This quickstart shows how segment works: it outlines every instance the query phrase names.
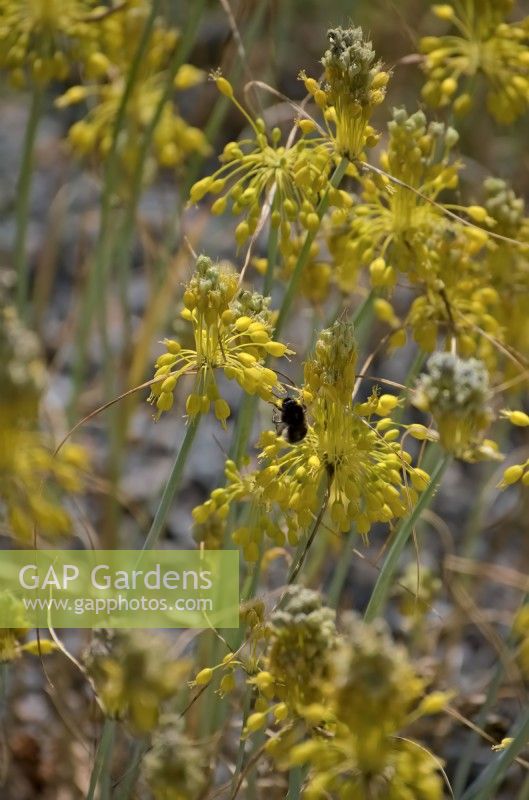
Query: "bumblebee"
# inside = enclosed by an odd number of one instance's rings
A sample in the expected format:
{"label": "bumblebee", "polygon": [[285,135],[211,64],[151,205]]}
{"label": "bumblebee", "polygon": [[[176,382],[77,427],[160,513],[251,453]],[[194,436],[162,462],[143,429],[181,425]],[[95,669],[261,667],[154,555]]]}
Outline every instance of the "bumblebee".
{"label": "bumblebee", "polygon": [[286,439],[290,444],[294,444],[303,440],[307,434],[308,430],[308,425],[306,417],[305,408],[300,402],[291,397],[287,397],[282,400],[281,405],[277,407],[277,412],[274,417],[276,428],[278,435],[284,433]]}

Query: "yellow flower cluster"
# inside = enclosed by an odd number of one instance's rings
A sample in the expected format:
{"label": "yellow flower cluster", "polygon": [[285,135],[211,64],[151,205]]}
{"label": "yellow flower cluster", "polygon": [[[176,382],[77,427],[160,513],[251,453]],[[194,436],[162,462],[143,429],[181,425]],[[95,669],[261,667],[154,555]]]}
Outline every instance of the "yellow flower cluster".
{"label": "yellow flower cluster", "polygon": [[435,107],[452,105],[456,113],[465,113],[472,107],[476,76],[480,75],[484,78],[487,88],[487,109],[499,123],[509,124],[526,111],[529,104],[529,17],[517,22],[506,22],[514,0],[453,0],[449,3],[433,5],[433,10],[437,17],[451,24],[457,33],[426,37],[421,40],[420,47],[424,57],[423,66],[427,79],[422,92],[424,99]]}
{"label": "yellow flower cluster", "polygon": [[75,64],[83,61],[94,49],[97,25],[91,18],[97,4],[95,0],[4,0],[0,6],[0,67],[8,69],[12,80],[17,85],[24,85],[28,77],[43,85],[55,80],[64,80],[70,73]]}
{"label": "yellow flower cluster", "polygon": [[443,793],[438,761],[421,745],[410,739],[399,739],[398,732],[426,714],[439,713],[446,704],[448,696],[440,691],[425,695],[425,683],[416,673],[404,649],[393,642],[383,621],[368,625],[350,614],[339,634],[334,627],[334,611],[324,606],[318,593],[293,585],[287,590],[270,619],[263,641],[263,652],[257,660],[257,672],[246,679],[257,694],[253,713],[247,719],[245,736],[263,729],[273,720],[265,749],[281,769],[305,765],[308,771],[303,796],[315,800],[328,795],[346,800],[363,800],[367,797],[387,797],[396,800],[441,800]]}
{"label": "yellow flower cluster", "polygon": [[[87,59],[84,72],[85,81],[68,89],[55,103],[60,108],[84,102],[88,102],[88,110],[84,118],[74,123],[69,131],[68,139],[75,152],[81,156],[95,155],[101,160],[107,156],[112,146],[114,127],[121,104],[131,63],[142,36],[151,5],[143,0],[129,0],[124,7],[115,13],[104,16],[94,27],[97,33],[96,48]],[[125,175],[134,174],[141,151],[141,143],[166,90],[170,62],[179,37],[178,30],[167,28],[165,21],[160,16],[155,22],[149,43],[127,97],[117,148],[117,154]],[[157,166],[172,168],[178,166],[192,153],[207,153],[210,148],[202,131],[187,124],[179,114],[172,99],[168,97],[153,135],[152,151],[146,167],[146,180],[154,178]],[[174,78],[174,88],[179,91],[186,89],[203,80],[203,73],[186,63],[177,72]]]}
{"label": "yellow flower cluster", "polygon": [[338,212],[333,213],[329,242],[335,260],[338,285],[346,292],[355,288],[360,267],[368,265],[372,284],[376,287],[392,287],[399,271],[414,275],[427,269],[428,257],[426,242],[433,232],[448,224],[441,209],[431,205],[444,190],[457,187],[460,164],[452,159],[452,151],[458,140],[458,134],[454,129],[437,122],[428,123],[422,111],[409,115],[404,108],[393,110],[393,117],[388,126],[388,144],[380,159],[380,167],[394,178],[412,187],[414,191],[383,176],[365,172],[360,178],[360,198],[345,217]]}
{"label": "yellow flower cluster", "polygon": [[0,311],[0,379],[2,386],[2,398],[0,402],[0,504],[2,508],[2,518],[12,536],[27,545],[31,543],[36,533],[52,536],[64,535],[70,531],[71,518],[56,496],[56,489],[74,493],[81,491],[83,484],[83,474],[88,468],[87,453],[76,444],[65,444],[56,457],[50,449],[46,438],[39,428],[38,414],[41,394],[44,387],[46,375],[36,336],[27,330],[19,319],[14,308],[7,306]]}
{"label": "yellow flower cluster", "polygon": [[273,397],[272,390],[279,385],[276,373],[263,364],[269,356],[280,357],[291,353],[287,346],[272,339],[272,314],[269,308],[269,299],[258,294],[239,289],[237,275],[231,267],[214,264],[204,255],[197,259],[195,271],[184,292],[182,317],[193,327],[194,349],[184,348],[175,340],[164,340],[167,352],[156,360],[155,382],[152,386],[150,401],[156,405],[159,413],[170,410],[174,401],[174,391],[179,380],[186,374],[194,374],[194,388],[187,398],[186,406],[187,414],[191,417],[208,412],[212,403],[216,418],[224,425],[230,413],[229,405],[220,395],[215,372],[219,368],[228,380],[235,380],[247,394],[255,394],[269,402]]}
{"label": "yellow flower cluster", "polygon": [[307,435],[298,443],[291,445],[273,431],[264,432],[260,437],[262,467],[252,473],[242,474],[230,460],[226,465],[227,487],[215,489],[208,501],[193,511],[196,522],[202,524],[213,515],[226,520],[231,502],[245,499],[251,501],[252,507],[247,523],[233,533],[233,540],[242,546],[245,558],[250,561],[257,560],[263,535],[267,535],[276,544],[296,544],[302,534],[314,521],[321,503],[327,503],[331,525],[338,531],[347,531],[354,525],[360,535],[367,535],[376,522],[390,523],[404,515],[417,498],[417,493],[428,487],[429,477],[424,471],[411,465],[411,455],[399,444],[400,430],[390,417],[398,402],[396,396],[373,393],[365,403],[354,403],[353,396],[355,381],[356,349],[352,324],[338,320],[331,328],[322,331],[316,345],[314,357],[305,364],[305,383],[299,398],[307,404],[309,421]]}
{"label": "yellow flower cluster", "polygon": [[137,733],[145,734],[157,726],[161,710],[161,704],[179,691],[189,667],[187,662],[170,659],[165,641],[143,631],[127,630],[102,630],[96,630],[92,641],[83,656],[83,665],[93,685],[100,703],[108,716],[125,719]]}
{"label": "yellow flower cluster", "polygon": [[[234,96],[232,87],[225,78],[216,77],[218,89],[233,102],[247,120],[251,133],[250,137],[226,144],[220,159],[223,165],[214,173],[196,182],[190,192],[190,202],[197,203],[207,194],[220,195],[212,205],[212,214],[222,214],[229,207],[233,215],[244,215],[235,232],[236,242],[240,247],[256,231],[264,204],[270,192],[274,188],[273,210],[271,216],[271,225],[278,230],[281,253],[288,258],[294,247],[292,241],[293,229],[316,230],[320,225],[317,208],[321,195],[326,189],[330,191],[330,203],[340,206],[348,201],[347,195],[329,186],[329,171],[333,163],[328,150],[320,141],[302,135],[291,146],[283,144],[281,130],[275,126],[269,134],[262,118],[254,120]],[[313,130],[309,120],[300,120],[299,127],[309,133]]]}

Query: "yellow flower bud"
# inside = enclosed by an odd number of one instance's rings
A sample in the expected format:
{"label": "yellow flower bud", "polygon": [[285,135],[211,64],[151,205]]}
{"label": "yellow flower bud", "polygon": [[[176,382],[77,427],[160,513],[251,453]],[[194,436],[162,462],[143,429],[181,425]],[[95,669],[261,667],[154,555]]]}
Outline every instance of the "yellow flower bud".
{"label": "yellow flower bud", "polygon": [[505,485],[511,485],[517,482],[522,477],[524,470],[521,465],[514,465],[509,467],[504,471],[503,476],[502,483]]}
{"label": "yellow flower bud", "polygon": [[448,4],[437,4],[432,7],[433,13],[440,19],[449,21],[455,18],[455,10]]}
{"label": "yellow flower bud", "polygon": [[214,401],[214,412],[216,417],[219,421],[224,422],[230,415],[231,411],[228,403],[224,399],[220,398]]}
{"label": "yellow flower bud", "polygon": [[197,674],[194,681],[196,685],[200,686],[204,686],[210,683],[212,679],[213,675],[213,669],[209,668],[204,668]]}
{"label": "yellow flower bud", "polygon": [[246,730],[250,732],[255,732],[261,729],[265,726],[267,718],[266,713],[262,712],[257,712],[250,715],[247,720],[246,726]]}
{"label": "yellow flower bud", "polygon": [[226,78],[219,76],[215,78],[215,82],[218,89],[221,93],[230,99],[234,97],[234,93],[233,88],[230,82]]}
{"label": "yellow flower bud", "polygon": [[512,411],[505,410],[501,412],[502,417],[507,418],[513,425],[523,427],[529,426],[529,415],[521,411],[516,410]]}
{"label": "yellow flower bud", "polygon": [[423,491],[429,486],[430,480],[430,476],[423,470],[419,468],[414,468],[411,472],[410,476],[413,487],[418,491]]}

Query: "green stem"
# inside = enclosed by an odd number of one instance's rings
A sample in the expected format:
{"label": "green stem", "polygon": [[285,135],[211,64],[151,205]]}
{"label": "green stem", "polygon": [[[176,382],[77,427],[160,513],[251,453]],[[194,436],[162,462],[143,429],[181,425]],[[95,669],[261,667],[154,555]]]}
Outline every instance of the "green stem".
{"label": "green stem", "polygon": [[184,438],[174,463],[168,480],[166,484],[152,524],[142,549],[147,550],[153,549],[156,545],[165,525],[174,498],[180,486],[187,458],[192,447],[200,423],[201,415],[196,415],[188,424]]}
{"label": "green stem", "polygon": [[107,291],[106,280],[108,268],[113,249],[110,239],[113,230],[111,223],[112,200],[115,192],[118,169],[118,145],[121,129],[125,120],[127,106],[133,90],[152,32],[158,11],[160,0],[153,0],[149,16],[146,21],[139,44],[131,64],[113,125],[111,146],[105,161],[105,169],[101,200],[101,219],[94,265],[89,274],[87,291],[81,310],[77,339],[77,348],[73,378],[73,394],[70,411],[71,418],[73,417],[77,397],[83,380],[88,339],[92,320],[95,310],[99,309],[99,318],[102,331],[105,327],[105,316],[106,304],[104,300]]}
{"label": "green stem", "polygon": [[516,732],[513,736],[513,740],[486,768],[463,795],[462,800],[488,800],[492,797],[497,797],[496,791],[501,783],[509,767],[519,755],[529,740],[529,711],[526,711],[516,727]]}
{"label": "green stem", "polygon": [[137,780],[143,757],[149,749],[149,743],[144,740],[134,743],[128,764],[126,773],[115,791],[113,800],[130,800]]}
{"label": "green stem", "polygon": [[16,193],[15,216],[16,228],[13,257],[13,262],[17,277],[17,305],[20,315],[27,319],[29,288],[29,264],[26,253],[26,242],[30,211],[30,192],[33,172],[35,143],[38,126],[41,114],[44,94],[43,87],[38,84],[33,85],[28,121],[25,131],[21,164]]}
{"label": "green stem", "polygon": [[299,800],[301,793],[303,778],[303,771],[301,767],[295,767],[289,771],[289,779],[288,792],[285,800]]}
{"label": "green stem", "polygon": [[110,758],[115,734],[116,724],[116,720],[105,718],[101,736],[97,750],[87,795],[85,800],[94,800],[97,787],[99,782],[108,771],[110,767]]}
{"label": "green stem", "polygon": [[337,608],[350,566],[352,558],[352,547],[353,541],[356,535],[356,531],[353,526],[348,533],[343,546],[343,551],[339,560],[337,561],[335,570],[328,593],[328,604],[333,608]]}
{"label": "green stem", "polygon": [[431,474],[429,485],[423,492],[409,516],[402,521],[394,537],[370,598],[364,617],[366,622],[371,622],[382,613],[396,571],[403,551],[410,536],[422,512],[427,508],[439,485],[443,474],[448,465],[450,458],[448,454],[444,454],[437,463]]}
{"label": "green stem", "polygon": [[[275,330],[276,339],[284,325],[297,290],[304,269],[309,258],[311,247],[318,232],[318,229],[307,232],[303,245],[299,254],[295,265],[280,308]],[[345,174],[349,161],[346,157],[343,157],[336,168],[330,180],[330,185],[335,188],[339,186]],[[317,211],[318,216],[321,221],[329,205],[329,198],[327,190],[318,204]]]}
{"label": "green stem", "polygon": [[[265,276],[263,292],[264,296],[269,296],[273,286],[275,269],[277,260],[279,233],[278,226],[272,224],[272,219],[270,219],[270,227],[268,240],[267,261],[267,267]],[[278,208],[277,192],[272,205],[272,215]]]}

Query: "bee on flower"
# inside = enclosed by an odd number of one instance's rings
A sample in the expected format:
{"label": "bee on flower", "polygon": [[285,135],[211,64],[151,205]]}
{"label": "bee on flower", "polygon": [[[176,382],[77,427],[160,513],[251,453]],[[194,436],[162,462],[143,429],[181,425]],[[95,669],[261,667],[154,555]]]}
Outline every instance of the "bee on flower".
{"label": "bee on flower", "polygon": [[486,86],[488,110],[498,123],[510,124],[527,111],[529,103],[529,33],[528,18],[515,22],[506,22],[515,0],[453,0],[453,2],[433,5],[433,12],[440,19],[452,25],[456,32],[439,36],[428,36],[421,39],[420,48],[424,56],[423,68],[427,79],[422,92],[424,99],[434,107],[451,105],[456,113],[463,114],[471,109],[475,92],[474,81],[477,76],[483,78]]}
{"label": "bee on flower", "polygon": [[239,288],[237,274],[230,266],[215,264],[204,255],[197,259],[195,271],[184,292],[182,317],[193,327],[194,349],[183,347],[175,340],[165,339],[166,352],[158,358],[149,401],[157,407],[158,415],[172,407],[174,400],[174,391],[179,380],[188,373],[194,375],[194,389],[187,397],[186,410],[189,417],[207,413],[212,405],[217,418],[224,426],[230,414],[229,405],[220,395],[215,372],[220,369],[228,380],[235,380],[247,394],[255,395],[272,402],[274,389],[279,385],[277,374],[264,364],[268,357],[281,357],[292,353],[287,346],[274,340],[272,336],[273,320],[268,298]]}
{"label": "bee on flower", "polygon": [[307,432],[298,442],[291,443],[274,431],[265,431],[259,439],[261,468],[248,474],[239,470],[232,461],[226,464],[227,486],[215,490],[208,501],[194,510],[195,521],[202,523],[211,515],[220,511],[227,516],[231,502],[247,499],[251,504],[249,522],[233,533],[233,540],[241,546],[248,561],[257,560],[264,535],[268,536],[275,544],[297,544],[303,533],[314,523],[323,504],[335,529],[344,533],[354,525],[359,534],[366,536],[376,522],[390,523],[406,514],[409,506],[428,485],[428,475],[422,470],[411,465],[412,459],[399,443],[400,431],[389,416],[399,402],[395,396],[374,394],[364,403],[355,403],[353,399],[357,356],[352,323],[341,320],[322,332],[316,344],[314,356],[305,365],[305,383],[298,398],[307,406]]}

